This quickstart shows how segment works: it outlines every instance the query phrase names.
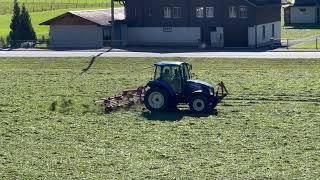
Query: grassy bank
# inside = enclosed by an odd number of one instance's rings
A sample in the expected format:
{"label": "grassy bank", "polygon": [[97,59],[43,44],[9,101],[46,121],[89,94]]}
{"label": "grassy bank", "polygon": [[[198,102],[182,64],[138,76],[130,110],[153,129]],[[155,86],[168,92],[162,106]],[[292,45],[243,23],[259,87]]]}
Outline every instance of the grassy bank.
{"label": "grassy bank", "polygon": [[88,74],[80,75],[81,69],[87,65],[88,59],[62,59],[25,58],[21,59],[3,58],[0,61],[0,115],[1,119],[0,134],[0,178],[26,179],[85,178],[99,179],[124,178],[178,178],[263,179],[292,179],[296,178],[315,179],[320,176],[320,132],[319,128],[320,104],[320,61],[316,60],[200,60],[188,59],[193,65],[194,72],[198,78],[213,84],[223,80],[231,93],[217,109],[218,114],[199,118],[187,114],[167,113],[151,115],[140,107],[104,115],[94,104],[95,99],[115,94],[121,90],[145,84],[150,79],[152,72],[151,66],[154,61],[149,59],[99,59]]}
{"label": "grassy bank", "polygon": [[293,46],[292,47],[292,48],[299,49],[318,49],[316,48],[320,49],[320,41],[319,38],[316,42],[316,40],[305,43],[300,44]]}
{"label": "grassy bank", "polygon": [[283,26],[282,29],[282,39],[298,39],[313,36],[319,34],[320,34],[320,26],[318,25],[297,25],[293,26]]}

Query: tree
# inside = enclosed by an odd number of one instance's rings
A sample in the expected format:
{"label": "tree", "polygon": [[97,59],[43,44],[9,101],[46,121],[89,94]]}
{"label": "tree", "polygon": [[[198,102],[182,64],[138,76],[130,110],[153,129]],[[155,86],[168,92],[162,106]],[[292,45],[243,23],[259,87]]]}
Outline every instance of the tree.
{"label": "tree", "polygon": [[22,8],[20,15],[20,27],[21,29],[20,34],[21,32],[20,40],[36,40],[36,34],[32,26],[31,20],[28,12],[24,4],[23,3]]}
{"label": "tree", "polygon": [[17,0],[14,0],[14,4],[13,15],[11,21],[10,28],[11,30],[7,39],[11,46],[14,47],[20,47],[23,41],[36,40],[36,34],[32,26],[30,16],[24,4],[23,3],[21,11],[18,3]]}
{"label": "tree", "polygon": [[8,39],[9,43],[14,47],[18,47],[20,44],[16,41],[20,39],[20,31],[19,33],[20,27],[20,19],[19,21],[20,15],[20,8],[18,3],[17,0],[14,0],[13,16],[12,17],[10,27],[11,30],[7,39]]}

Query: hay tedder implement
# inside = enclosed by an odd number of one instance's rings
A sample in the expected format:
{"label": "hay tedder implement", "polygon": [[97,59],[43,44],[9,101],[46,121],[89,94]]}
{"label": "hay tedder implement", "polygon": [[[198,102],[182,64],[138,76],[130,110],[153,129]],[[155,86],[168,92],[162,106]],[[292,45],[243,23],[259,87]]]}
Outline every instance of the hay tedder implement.
{"label": "hay tedder implement", "polygon": [[112,97],[103,98],[95,102],[104,108],[105,112],[110,112],[115,111],[121,108],[129,108],[137,104],[144,104],[147,109],[151,111],[167,111],[172,109],[176,109],[179,104],[188,104],[191,111],[198,113],[204,113],[214,109],[223,99],[223,98],[229,94],[223,82],[220,82],[215,90],[213,86],[205,82],[197,80],[191,80],[191,75],[192,65],[184,62],[179,62],[163,61],[155,64],[154,80],[149,81],[146,86],[142,86],[136,89],[126,90],[120,94]]}
{"label": "hay tedder implement", "polygon": [[124,90],[121,94],[111,97],[103,98],[97,101],[96,100],[96,104],[101,105],[107,113],[110,112],[115,111],[121,108],[129,108],[135,105],[141,103],[139,104],[143,103],[144,95],[145,91],[144,87],[140,87],[136,89]]}

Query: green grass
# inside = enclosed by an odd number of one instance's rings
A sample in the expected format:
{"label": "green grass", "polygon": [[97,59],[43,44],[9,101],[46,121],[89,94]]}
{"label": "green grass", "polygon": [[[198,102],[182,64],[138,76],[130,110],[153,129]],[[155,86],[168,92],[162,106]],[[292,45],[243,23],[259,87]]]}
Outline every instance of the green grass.
{"label": "green grass", "polygon": [[298,25],[294,26],[283,26],[282,29],[282,38],[285,39],[298,39],[306,37],[314,36],[315,35],[320,34],[320,26],[316,25]]}
{"label": "green grass", "polygon": [[[320,42],[319,42],[320,40],[316,41],[315,39],[314,41],[312,41],[305,43],[299,44],[292,47],[292,48],[299,49],[315,49],[320,48]],[[316,44],[317,43],[319,44]]]}
{"label": "green grass", "polygon": [[150,79],[152,72],[151,66],[154,61],[149,59],[127,59],[121,58],[99,59],[87,74],[80,75],[80,71],[87,65],[89,59],[51,58],[24,59],[0,58],[0,65],[0,150],[0,179],[78,179],[82,178],[99,179],[155,178],[170,179],[176,178],[189,179],[317,179],[320,175],[320,120],[320,60],[255,60],[187,59],[193,66],[194,72],[198,78],[213,84],[223,80],[231,94],[217,108],[218,115],[197,118],[187,114],[167,113],[151,115],[140,107],[130,110],[125,110],[105,115],[95,107],[94,101],[102,97],[113,95],[123,89],[136,87],[144,84]]}
{"label": "green grass", "polygon": [[[24,3],[30,12],[35,12],[48,11],[60,9],[64,9],[85,8],[105,8],[110,6],[110,0],[20,0],[18,1],[22,6],[22,3]],[[11,14],[12,8],[13,10],[13,5],[12,0],[0,0],[0,14]]]}

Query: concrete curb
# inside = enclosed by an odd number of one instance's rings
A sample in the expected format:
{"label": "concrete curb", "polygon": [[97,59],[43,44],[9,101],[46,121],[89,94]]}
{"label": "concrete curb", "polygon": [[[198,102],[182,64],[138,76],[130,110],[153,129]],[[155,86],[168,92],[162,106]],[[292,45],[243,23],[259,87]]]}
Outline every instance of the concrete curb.
{"label": "concrete curb", "polygon": [[[180,53],[184,52],[188,53],[193,52],[197,53],[198,52],[204,52],[202,53],[209,52],[259,52],[320,52],[320,49],[290,49],[282,48],[270,50],[271,49],[256,49],[258,50],[250,49],[221,49],[205,50],[188,48],[184,49],[158,48],[129,48],[127,49],[113,49],[109,52],[148,52],[169,53]],[[20,48],[18,49],[1,49],[0,47],[0,51],[26,51],[33,52],[40,51],[61,52],[105,52],[109,49],[76,49],[62,50],[42,49],[35,49],[37,48],[29,49]]]}

